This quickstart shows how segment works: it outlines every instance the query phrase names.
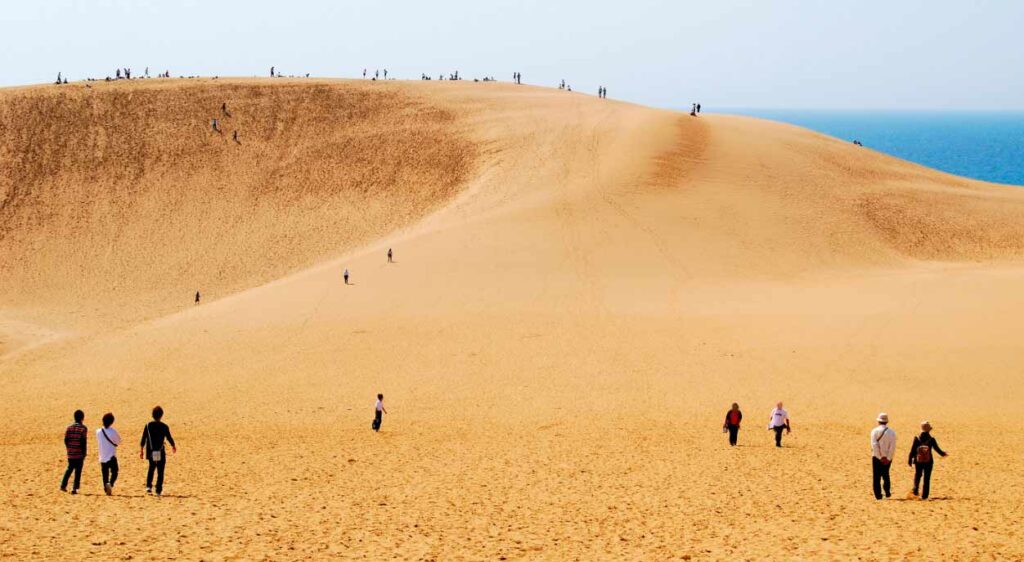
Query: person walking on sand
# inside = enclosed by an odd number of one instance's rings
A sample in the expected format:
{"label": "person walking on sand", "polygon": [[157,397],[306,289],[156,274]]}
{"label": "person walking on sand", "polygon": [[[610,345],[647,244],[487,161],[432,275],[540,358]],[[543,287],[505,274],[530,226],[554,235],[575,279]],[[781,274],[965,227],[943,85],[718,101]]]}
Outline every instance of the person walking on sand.
{"label": "person walking on sand", "polygon": [[238,134],[237,130],[234,130],[233,133],[232,137],[233,141],[237,144],[241,144],[240,143],[238,139]]}
{"label": "person walking on sand", "polygon": [[[929,496],[931,475],[934,463],[934,452],[945,458],[948,454],[942,450],[935,439],[931,434],[932,426],[927,420],[921,423],[922,433],[914,438],[908,460],[909,465],[915,468],[914,482],[912,492],[912,496],[918,496],[920,490],[920,500],[927,500]],[[923,476],[923,489],[921,486]]]}
{"label": "person walking on sand", "polygon": [[890,475],[891,463],[894,457],[896,448],[896,433],[888,427],[889,419],[887,413],[880,413],[877,418],[878,426],[872,430],[870,437],[872,454],[872,481],[874,497],[878,500],[883,499],[883,491],[885,499],[891,497],[891,484]]}
{"label": "person walking on sand", "polygon": [[730,446],[736,446],[738,439],[738,433],[742,419],[742,414],[737,403],[733,403],[730,410],[726,413],[723,429],[728,432]]}
{"label": "person walking on sand", "polygon": [[698,103],[696,105],[696,113],[699,114],[700,114],[701,110],[701,105],[702,104]]}
{"label": "person walking on sand", "polygon": [[87,453],[87,438],[88,428],[82,423],[85,416],[83,410],[76,410],[73,415],[74,422],[66,428],[64,439],[67,456],[67,468],[63,476],[60,488],[62,492],[66,492],[68,483],[72,473],[75,474],[71,494],[77,494],[80,487],[83,463]]}
{"label": "person walking on sand", "polygon": [[387,259],[388,263],[393,263],[393,253],[391,248],[389,248],[387,254]]}
{"label": "person walking on sand", "polygon": [[219,128],[218,127],[218,120],[217,118],[213,118],[211,123],[212,129],[212,130],[216,132],[220,132]]}
{"label": "person walking on sand", "polygon": [[116,450],[122,439],[118,432],[112,426],[115,420],[114,415],[108,412],[102,418],[103,427],[97,430],[97,437],[100,465],[105,495],[112,495],[114,486],[118,476],[119,469],[116,454]]}
{"label": "person walking on sand", "polygon": [[372,428],[375,432],[379,431],[381,426],[382,420],[382,415],[387,413],[387,412],[383,404],[383,394],[377,394],[377,400],[375,406],[375,415],[374,420],[372,424]]}
{"label": "person walking on sand", "polygon": [[195,304],[199,305],[201,296],[199,291],[197,289],[195,296]]}
{"label": "person walking on sand", "polygon": [[770,416],[770,420],[768,425],[768,429],[775,432],[775,447],[781,447],[783,429],[787,434],[791,432],[791,425],[787,410],[783,409],[783,404],[780,400],[772,411]]}
{"label": "person walking on sand", "polygon": [[276,67],[272,66],[270,68],[270,77],[274,77],[275,75],[275,68]]}
{"label": "person walking on sand", "polygon": [[166,459],[165,440],[171,445],[172,451],[176,454],[176,446],[168,426],[161,421],[164,414],[162,407],[158,405],[152,409],[152,420],[146,424],[140,442],[140,457],[148,460],[148,468],[146,484],[147,494],[153,494],[153,476],[156,471],[156,497],[162,496]]}
{"label": "person walking on sand", "polygon": [[345,285],[349,285],[349,278],[350,276],[348,268],[345,268],[343,272],[343,276],[344,282]]}

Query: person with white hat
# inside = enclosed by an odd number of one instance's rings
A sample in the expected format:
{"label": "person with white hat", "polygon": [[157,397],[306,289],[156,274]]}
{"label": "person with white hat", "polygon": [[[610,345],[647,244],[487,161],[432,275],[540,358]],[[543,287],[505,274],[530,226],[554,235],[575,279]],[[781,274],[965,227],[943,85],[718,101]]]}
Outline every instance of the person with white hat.
{"label": "person with white hat", "polygon": [[880,413],[877,418],[878,426],[872,430],[871,435],[873,486],[874,496],[880,501],[883,497],[883,490],[886,498],[891,497],[891,490],[890,471],[892,459],[894,458],[896,446],[896,433],[888,427],[889,419],[887,413]]}
{"label": "person with white hat", "polygon": [[[908,461],[911,466],[916,466],[912,494],[917,497],[920,488],[921,492],[920,498],[924,500],[928,499],[930,488],[930,480],[934,462],[934,452],[943,457],[948,456],[939,446],[936,440],[930,433],[932,427],[928,421],[923,421],[921,425],[922,433],[914,438]],[[923,478],[923,489],[919,487]]]}

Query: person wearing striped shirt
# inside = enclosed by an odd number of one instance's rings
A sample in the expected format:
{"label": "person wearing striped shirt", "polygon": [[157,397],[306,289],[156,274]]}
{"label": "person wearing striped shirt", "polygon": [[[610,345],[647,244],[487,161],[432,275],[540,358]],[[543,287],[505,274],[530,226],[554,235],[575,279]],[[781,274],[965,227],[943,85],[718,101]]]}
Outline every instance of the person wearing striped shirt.
{"label": "person wearing striped shirt", "polygon": [[61,491],[66,492],[71,475],[75,474],[71,494],[77,494],[80,487],[83,464],[87,453],[87,440],[88,428],[82,423],[85,416],[83,410],[76,410],[73,415],[74,423],[68,426],[65,431],[64,442],[67,454],[67,467],[60,486]]}

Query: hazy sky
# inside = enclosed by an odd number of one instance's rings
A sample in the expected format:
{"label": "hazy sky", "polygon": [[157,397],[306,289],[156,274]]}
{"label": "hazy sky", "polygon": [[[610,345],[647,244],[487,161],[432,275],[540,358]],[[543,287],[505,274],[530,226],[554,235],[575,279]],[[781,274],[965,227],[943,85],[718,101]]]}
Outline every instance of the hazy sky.
{"label": "hazy sky", "polygon": [[140,73],[147,64],[152,74],[168,69],[174,74],[266,75],[271,64],[286,73],[355,77],[364,68],[388,68],[391,75],[407,79],[459,69],[466,78],[489,75],[507,81],[513,71],[522,71],[526,83],[553,85],[563,77],[578,91],[593,92],[600,83],[609,87],[609,96],[657,106],[681,107],[698,100],[708,107],[1024,109],[1024,0],[702,1],[488,0],[229,0],[0,0],[0,86],[52,81],[59,70],[72,79],[107,76],[119,65]]}

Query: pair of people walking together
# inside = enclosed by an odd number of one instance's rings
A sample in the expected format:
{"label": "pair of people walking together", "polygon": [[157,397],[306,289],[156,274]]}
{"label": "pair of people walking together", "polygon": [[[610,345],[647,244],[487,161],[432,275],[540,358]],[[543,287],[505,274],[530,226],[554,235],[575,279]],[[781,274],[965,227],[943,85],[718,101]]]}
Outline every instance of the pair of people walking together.
{"label": "pair of people walking together", "polygon": [[[788,411],[783,408],[783,402],[778,402],[776,406],[771,412],[768,426],[768,430],[774,431],[776,447],[781,447],[782,435],[784,431],[787,433],[791,432],[791,423],[789,417]],[[726,413],[723,425],[723,432],[729,434],[729,442],[730,446],[736,446],[738,442],[738,435],[743,417],[743,415],[737,403],[733,403],[729,411]]]}
{"label": "pair of people walking together", "polygon": [[[878,426],[871,431],[872,461],[872,485],[875,498],[879,500],[891,497],[891,480],[890,471],[896,452],[896,432],[889,427],[889,416],[881,412],[877,418]],[[908,457],[908,465],[916,468],[911,495],[925,500],[929,497],[931,476],[934,465],[934,453],[944,457],[948,454],[940,448],[935,438],[931,435],[932,425],[926,421],[921,423],[921,433],[914,438]]]}

